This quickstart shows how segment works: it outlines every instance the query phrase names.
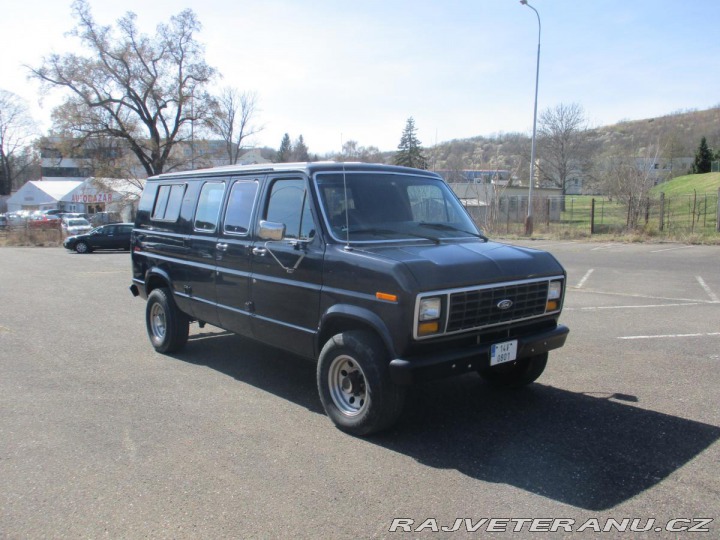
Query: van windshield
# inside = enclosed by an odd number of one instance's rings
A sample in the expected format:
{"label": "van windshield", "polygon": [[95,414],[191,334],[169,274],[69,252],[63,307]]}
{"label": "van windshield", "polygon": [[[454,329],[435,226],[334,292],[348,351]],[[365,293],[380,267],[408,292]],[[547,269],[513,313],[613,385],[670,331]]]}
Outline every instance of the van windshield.
{"label": "van windshield", "polygon": [[442,239],[477,237],[484,238],[450,189],[442,180],[409,174],[355,172],[349,171],[345,173],[317,173],[316,178],[323,213],[332,236],[339,241],[368,242],[389,241],[405,239],[423,238],[438,242]]}

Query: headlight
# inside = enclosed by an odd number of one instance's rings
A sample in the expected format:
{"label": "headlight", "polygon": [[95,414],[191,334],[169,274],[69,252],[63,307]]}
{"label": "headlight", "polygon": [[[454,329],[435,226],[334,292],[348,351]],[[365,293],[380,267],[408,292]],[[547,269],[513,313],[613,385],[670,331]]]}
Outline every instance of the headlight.
{"label": "headlight", "polygon": [[418,319],[420,321],[426,321],[438,319],[440,317],[441,307],[441,298],[426,298],[421,300],[420,303]]}
{"label": "headlight", "polygon": [[562,282],[558,281],[553,281],[549,283],[547,300],[546,307],[546,312],[551,312],[559,310],[559,301],[562,295]]}
{"label": "headlight", "polygon": [[560,298],[562,291],[562,283],[558,281],[553,281],[549,283],[548,296],[548,300],[556,300]]}
{"label": "headlight", "polygon": [[419,305],[417,325],[416,331],[418,336],[426,336],[438,333],[440,330],[440,321],[442,306],[442,300],[438,297],[421,298]]}

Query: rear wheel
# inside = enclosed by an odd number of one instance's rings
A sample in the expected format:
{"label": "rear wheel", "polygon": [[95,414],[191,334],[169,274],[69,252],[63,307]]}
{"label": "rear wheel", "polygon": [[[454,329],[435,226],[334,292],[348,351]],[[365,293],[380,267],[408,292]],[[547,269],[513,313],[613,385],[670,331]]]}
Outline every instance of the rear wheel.
{"label": "rear wheel", "polygon": [[187,342],[189,331],[189,318],[177,308],[168,288],[157,288],[151,292],[148,298],[146,308],[146,323],[148,335],[153,346],[158,352],[165,353],[175,352],[183,348]]}
{"label": "rear wheel", "polygon": [[543,372],[546,366],[548,357],[548,353],[542,354],[479,370],[479,375],[487,382],[495,387],[510,388],[515,388],[525,386],[534,382]]}
{"label": "rear wheel", "polygon": [[405,389],[390,381],[387,350],[380,340],[371,332],[361,331],[349,331],[336,335],[326,343],[320,354],[317,370],[317,383],[321,400],[327,414],[339,429],[354,435],[367,435],[384,429],[396,422],[402,411],[405,395]]}

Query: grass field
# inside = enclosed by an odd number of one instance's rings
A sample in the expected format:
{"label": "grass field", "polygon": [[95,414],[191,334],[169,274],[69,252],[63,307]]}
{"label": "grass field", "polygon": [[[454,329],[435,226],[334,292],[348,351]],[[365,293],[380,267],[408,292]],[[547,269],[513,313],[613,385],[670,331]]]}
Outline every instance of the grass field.
{"label": "grass field", "polygon": [[[565,238],[591,238],[592,200],[595,200],[594,230],[592,238],[640,241],[645,239],[720,244],[720,234],[716,230],[718,206],[718,190],[720,186],[720,172],[698,175],[687,175],[659,185],[653,188],[648,199],[642,203],[635,227],[628,227],[628,206],[616,199],[600,196],[565,196],[565,210],[561,214],[560,221],[549,222],[536,219],[534,229],[537,234]],[[493,232],[504,235],[521,235],[524,228],[521,223],[498,223]]]}
{"label": "grass field", "polygon": [[656,186],[651,191],[651,195],[658,196],[664,192],[666,196],[683,195],[693,195],[695,191],[699,194],[713,193],[716,194],[720,188],[720,173],[705,173],[707,174],[690,175],[682,176]]}

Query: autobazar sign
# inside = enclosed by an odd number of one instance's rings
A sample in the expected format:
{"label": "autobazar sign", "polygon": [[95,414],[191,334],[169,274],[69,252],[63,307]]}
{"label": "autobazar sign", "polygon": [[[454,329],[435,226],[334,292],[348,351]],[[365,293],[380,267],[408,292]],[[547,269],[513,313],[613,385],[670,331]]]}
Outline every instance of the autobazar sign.
{"label": "autobazar sign", "polygon": [[76,194],[72,196],[72,203],[95,203],[102,202],[109,203],[113,202],[113,194],[109,192],[108,193],[88,194]]}

